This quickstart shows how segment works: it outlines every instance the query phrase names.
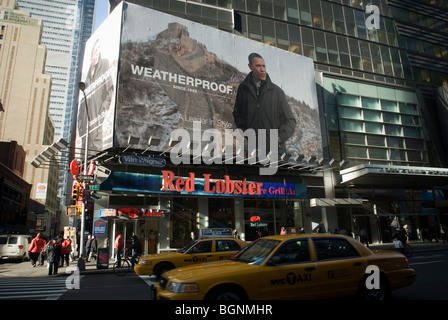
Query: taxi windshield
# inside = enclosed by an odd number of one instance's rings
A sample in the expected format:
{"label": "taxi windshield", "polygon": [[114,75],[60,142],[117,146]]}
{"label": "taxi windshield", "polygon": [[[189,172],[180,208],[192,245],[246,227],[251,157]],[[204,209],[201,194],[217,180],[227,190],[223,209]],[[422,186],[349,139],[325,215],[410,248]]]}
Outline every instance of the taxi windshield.
{"label": "taxi windshield", "polygon": [[236,261],[251,264],[258,265],[262,263],[278,245],[280,242],[279,240],[265,239],[261,239],[254,242],[233,257],[233,260]]}
{"label": "taxi windshield", "polygon": [[195,240],[194,240],[182,249],[181,249],[177,252],[184,253],[187,251],[199,241]]}

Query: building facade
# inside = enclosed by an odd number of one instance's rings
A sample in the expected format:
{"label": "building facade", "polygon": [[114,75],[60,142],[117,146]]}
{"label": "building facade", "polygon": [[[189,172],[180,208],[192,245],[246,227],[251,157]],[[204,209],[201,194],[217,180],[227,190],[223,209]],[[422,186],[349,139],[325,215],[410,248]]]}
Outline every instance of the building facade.
{"label": "building facade", "polygon": [[[78,84],[80,75],[78,71],[83,57],[85,43],[92,33],[94,24],[95,0],[68,0],[58,1],[18,0],[20,9],[31,13],[31,17],[43,21],[42,43],[47,49],[45,72],[52,77],[52,82],[50,98],[50,115],[55,126],[54,143],[62,138],[69,142],[76,124],[76,116],[78,105]],[[61,168],[59,175],[59,188],[57,196],[64,212],[69,202],[68,198],[72,181],[71,176],[67,175],[69,163],[70,153],[65,151],[60,162]]]}
{"label": "building facade", "polygon": [[[289,0],[257,1],[235,0],[181,1],[135,0],[130,2],[210,26],[313,59],[315,70],[323,135],[324,158],[341,161],[339,166],[316,167],[299,172],[281,171],[274,180],[306,184],[307,194],[304,199],[279,201],[245,199],[186,198],[176,197],[154,202],[153,206],[167,210],[169,219],[163,222],[163,247],[173,246],[174,234],[177,212],[191,211],[184,223],[194,230],[195,212],[205,216],[198,221],[208,221],[208,226],[226,225],[237,229],[251,240],[251,218],[266,214],[270,233],[278,233],[280,225],[303,228],[310,233],[317,224],[323,224],[326,231],[343,232],[358,237],[362,229],[366,229],[370,242],[391,242],[396,227],[409,225],[411,239],[423,241],[438,238],[440,223],[446,223],[446,145],[441,138],[444,126],[443,109],[439,108],[437,89],[448,82],[448,50],[445,40],[448,26],[446,1],[374,1],[370,4],[354,0],[340,1]],[[257,176],[248,171],[234,174],[237,178],[252,177],[256,182]],[[188,178],[188,171],[179,168],[176,174]],[[111,205],[103,200],[104,209]],[[121,167],[108,166],[113,171]],[[221,223],[209,223],[221,219]],[[135,201],[150,201],[136,198]]]}
{"label": "building facade", "polygon": [[26,155],[23,179],[32,185],[30,197],[34,205],[30,205],[27,220],[36,221],[35,231],[45,231],[49,236],[53,232],[59,209],[57,199],[58,184],[57,173],[59,169],[58,163],[53,161],[45,168],[37,170],[30,165],[34,158],[53,142],[54,126],[49,111],[49,105],[51,82],[51,76],[45,73],[46,48],[41,43],[42,30],[43,26],[41,20],[31,18],[29,13],[19,9],[16,1],[2,1],[0,5],[1,9],[0,69],[1,75],[0,83],[2,104],[5,111],[0,114],[0,141],[8,142],[15,141],[25,149]]}

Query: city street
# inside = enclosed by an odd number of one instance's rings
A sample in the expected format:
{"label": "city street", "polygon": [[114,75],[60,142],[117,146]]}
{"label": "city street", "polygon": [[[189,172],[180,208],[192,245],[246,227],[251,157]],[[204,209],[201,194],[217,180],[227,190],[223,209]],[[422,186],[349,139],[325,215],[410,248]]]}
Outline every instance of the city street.
{"label": "city street", "polygon": [[[14,263],[10,262],[1,262],[0,267],[0,300],[9,299],[18,299],[33,300],[37,299],[52,300],[153,300],[152,293],[150,288],[153,278],[146,276],[140,277],[134,274],[129,274],[121,277],[114,274],[112,269],[97,269],[94,262],[88,263],[86,267],[86,271],[77,276],[71,272],[77,265],[71,264],[70,269],[60,268],[58,276],[48,276],[46,266],[31,268],[29,262]],[[448,275],[446,271],[448,263],[448,246],[440,243],[420,243],[413,244],[414,254],[409,260],[410,267],[417,271],[417,277],[415,282],[412,286],[393,291],[393,297],[395,301],[418,300],[448,300]],[[371,249],[387,248],[386,244],[382,246],[372,246]]]}

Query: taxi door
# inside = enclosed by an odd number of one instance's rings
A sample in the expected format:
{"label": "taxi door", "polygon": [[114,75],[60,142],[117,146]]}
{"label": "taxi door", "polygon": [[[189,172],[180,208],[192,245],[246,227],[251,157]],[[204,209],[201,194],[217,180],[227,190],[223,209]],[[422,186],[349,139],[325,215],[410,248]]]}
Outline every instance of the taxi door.
{"label": "taxi door", "polygon": [[199,263],[204,263],[209,261],[213,261],[213,240],[208,240],[204,241],[200,241],[197,243],[186,252],[184,259],[184,264],[187,265]]}
{"label": "taxi door", "polygon": [[294,239],[283,244],[266,263],[265,265],[260,267],[261,272],[259,278],[261,299],[303,299],[307,298],[309,292],[315,284],[315,273],[316,267],[315,262],[311,261],[310,256],[309,239]]}
{"label": "taxi door", "polygon": [[319,287],[320,298],[324,298],[342,296],[346,296],[356,294],[360,280],[365,272],[366,266],[365,260],[357,251],[346,239],[325,237],[313,239],[317,261],[316,266],[316,281]]}

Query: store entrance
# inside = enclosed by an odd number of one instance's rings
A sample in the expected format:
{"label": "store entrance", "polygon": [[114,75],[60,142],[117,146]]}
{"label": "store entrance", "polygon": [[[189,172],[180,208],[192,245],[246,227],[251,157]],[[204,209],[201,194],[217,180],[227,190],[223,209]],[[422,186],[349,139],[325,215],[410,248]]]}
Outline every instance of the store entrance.
{"label": "store entrance", "polygon": [[138,220],[137,235],[140,240],[144,253],[150,254],[157,253],[158,240],[159,228],[159,221],[153,220]]}

